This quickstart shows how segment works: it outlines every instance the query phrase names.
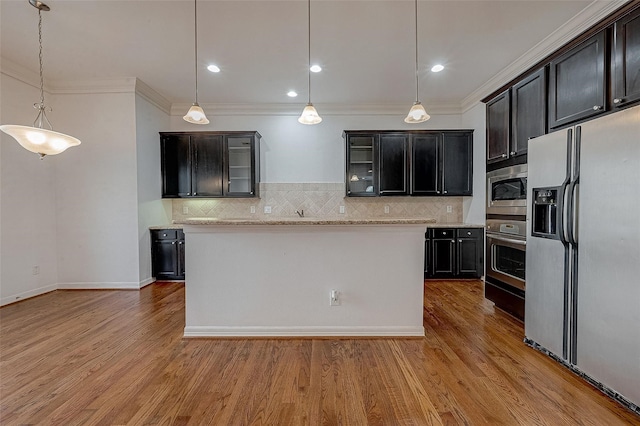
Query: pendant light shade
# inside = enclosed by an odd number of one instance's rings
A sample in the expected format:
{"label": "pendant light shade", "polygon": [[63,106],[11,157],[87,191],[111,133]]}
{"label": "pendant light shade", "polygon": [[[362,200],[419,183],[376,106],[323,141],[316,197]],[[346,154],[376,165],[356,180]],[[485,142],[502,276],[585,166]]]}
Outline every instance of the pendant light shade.
{"label": "pendant light shade", "polygon": [[186,115],[182,118],[187,122],[195,124],[208,124],[209,122],[205,114],[203,109],[195,102],[190,108]]}
{"label": "pendant light shade", "polygon": [[198,105],[198,58],[197,35],[197,0],[194,0],[194,33],[195,73],[195,101],[190,108],[187,113],[183,118],[186,121],[193,124],[199,124],[203,125],[211,123],[206,116],[203,109]]}
{"label": "pendant light shade", "polygon": [[308,102],[298,120],[299,123],[307,125],[312,125],[320,123],[322,119],[311,102],[311,69],[310,71],[311,66],[310,51],[311,47],[310,43],[311,35],[310,26],[311,22],[310,17],[310,0],[308,0],[308,65],[307,69],[308,77]]}
{"label": "pendant light shade", "polygon": [[418,60],[418,21],[417,0],[414,0],[415,33],[415,68],[416,90],[416,94],[415,101],[404,121],[405,123],[414,124],[421,123],[426,121],[431,117],[427,113],[424,107],[419,100],[419,83]]}
{"label": "pendant light shade", "polygon": [[309,103],[305,107],[301,115],[298,119],[299,123],[310,125],[321,123],[322,119],[317,112],[313,104]]}
{"label": "pendant light shade", "polygon": [[[39,45],[40,102],[33,105],[38,111],[33,127],[20,125],[4,125],[0,126],[0,130],[14,138],[19,144],[29,151],[39,154],[41,158],[47,155],[53,155],[58,154],[73,146],[80,145],[80,140],[68,135],[54,131],[46,115],[46,107],[44,103],[42,47],[42,11],[49,11],[50,7],[43,3],[37,0],[29,0],[30,4],[38,9],[39,20],[38,21]],[[49,129],[43,128],[46,125]]]}
{"label": "pendant light shade", "polygon": [[430,116],[426,111],[423,105],[419,102],[415,102],[411,108],[407,116],[404,120],[407,123],[411,124],[424,122],[428,120]]}

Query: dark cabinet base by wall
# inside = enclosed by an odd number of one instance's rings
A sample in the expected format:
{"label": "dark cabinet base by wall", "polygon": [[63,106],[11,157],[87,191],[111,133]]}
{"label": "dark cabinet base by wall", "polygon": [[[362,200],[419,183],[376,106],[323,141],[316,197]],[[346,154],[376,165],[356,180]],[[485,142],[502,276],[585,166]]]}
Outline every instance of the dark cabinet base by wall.
{"label": "dark cabinet base by wall", "polygon": [[425,237],[425,266],[424,275],[425,279],[455,279],[480,278],[484,271],[484,228],[468,228],[428,228]]}
{"label": "dark cabinet base by wall", "polygon": [[152,275],[159,280],[185,280],[185,240],[183,231],[180,229],[161,229],[151,231],[152,267]]}

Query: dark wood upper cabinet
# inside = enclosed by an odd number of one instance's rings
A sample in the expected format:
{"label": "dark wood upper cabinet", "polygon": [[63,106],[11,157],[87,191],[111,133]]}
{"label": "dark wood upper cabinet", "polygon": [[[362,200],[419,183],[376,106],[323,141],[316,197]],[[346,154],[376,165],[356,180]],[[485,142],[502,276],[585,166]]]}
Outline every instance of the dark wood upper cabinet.
{"label": "dark wood upper cabinet", "polygon": [[174,198],[197,197],[207,198],[226,197],[252,197],[257,195],[257,187],[259,179],[259,145],[260,135],[256,132],[161,132],[161,155],[163,190],[163,198]]}
{"label": "dark wood upper cabinet", "polygon": [[442,195],[455,195],[459,196],[472,195],[472,187],[473,173],[472,169],[473,159],[472,133],[468,131],[463,132],[445,132],[442,136],[442,158],[441,162],[442,166]]}
{"label": "dark wood upper cabinet", "polygon": [[605,59],[607,53],[605,31],[601,31],[559,57],[551,61],[550,65],[549,86],[549,127],[553,129],[600,114],[606,110],[606,95],[607,75],[605,68]]}
{"label": "dark wood upper cabinet", "polygon": [[431,133],[433,134],[414,135],[412,139],[411,187],[413,195],[438,195],[440,190],[440,152],[442,137],[441,133]]}
{"label": "dark wood upper cabinet", "polygon": [[399,134],[383,134],[379,135],[379,191],[380,195],[409,195],[408,178],[408,152],[409,134],[397,133]]}
{"label": "dark wood upper cabinet", "polygon": [[490,163],[500,161],[507,159],[509,151],[511,131],[510,126],[510,116],[511,95],[510,90],[506,90],[487,103],[486,108],[487,144],[487,162]]}
{"label": "dark wood upper cabinet", "polygon": [[546,69],[543,68],[523,79],[512,87],[512,128],[509,155],[511,157],[522,155],[527,153],[528,143],[528,139],[546,134],[546,120],[547,90]]}
{"label": "dark wood upper cabinet", "polygon": [[[472,195],[473,149],[473,130],[420,130],[416,131],[345,131],[344,135],[347,146],[345,179],[348,196],[379,196],[400,195],[423,196],[461,196]],[[373,186],[379,181],[379,190]]]}
{"label": "dark wood upper cabinet", "polygon": [[192,196],[201,197],[219,197],[223,195],[223,190],[222,186],[223,178],[223,148],[222,137],[219,135],[196,134],[191,136],[191,147],[192,153],[191,158],[192,186]]}
{"label": "dark wood upper cabinet", "polygon": [[640,100],[640,8],[615,22],[614,31],[613,55],[614,61],[614,71],[613,75],[614,81],[613,87],[614,93],[612,103],[615,108],[625,107],[631,103]]}

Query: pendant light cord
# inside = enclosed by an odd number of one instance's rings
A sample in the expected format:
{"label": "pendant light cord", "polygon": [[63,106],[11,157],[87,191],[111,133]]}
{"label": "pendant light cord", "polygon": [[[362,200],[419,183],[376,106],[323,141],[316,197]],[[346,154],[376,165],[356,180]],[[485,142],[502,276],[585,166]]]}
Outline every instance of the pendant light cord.
{"label": "pendant light cord", "polygon": [[38,23],[39,45],[39,62],[40,84],[40,104],[44,106],[44,101],[43,78],[43,65],[42,42],[42,16],[41,11],[42,10],[38,9],[38,13],[39,19]]}
{"label": "pendant light cord", "polygon": [[311,57],[310,51],[311,47],[310,45],[311,37],[311,32],[310,27],[311,23],[310,16],[310,0],[308,0],[308,71],[308,104],[311,104],[311,100],[310,96],[311,90],[311,73],[310,69],[311,65],[311,61],[310,57]]}
{"label": "pendant light cord", "polygon": [[195,71],[195,101],[198,105],[198,56],[197,23],[197,0],[194,0],[194,39],[195,67],[194,65]]}
{"label": "pendant light cord", "polygon": [[418,17],[417,0],[414,1],[415,31],[415,67],[416,89],[416,103],[419,102],[419,86],[418,63]]}
{"label": "pendant light cord", "polygon": [[[46,108],[44,102],[44,90],[43,67],[42,27],[42,19],[41,8],[38,6],[38,29],[39,51],[39,63],[40,85],[40,102],[33,105],[38,111],[38,113],[34,122],[34,127],[41,128],[46,124],[50,130],[54,130],[46,114]],[[44,10],[49,10],[48,8]]]}

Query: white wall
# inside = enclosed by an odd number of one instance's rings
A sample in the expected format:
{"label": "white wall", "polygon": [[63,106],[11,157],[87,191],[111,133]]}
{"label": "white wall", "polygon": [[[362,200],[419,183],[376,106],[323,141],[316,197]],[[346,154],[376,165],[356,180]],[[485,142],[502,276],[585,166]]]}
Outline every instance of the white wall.
{"label": "white wall", "polygon": [[137,209],[138,200],[137,181],[135,111],[135,94],[131,93],[69,94],[57,95],[54,107],[59,111],[55,121],[62,132],[67,131],[82,141],[81,145],[65,152],[56,164],[57,184],[56,198],[58,245],[58,280],[60,288],[139,288],[138,218]]}
{"label": "white wall", "polygon": [[161,170],[159,137],[158,132],[168,128],[170,116],[139,95],[135,96],[136,124],[136,144],[138,207],[137,205],[138,221],[139,279],[141,287],[153,281],[151,273],[150,226],[166,225],[171,223],[171,200],[161,200]]}
{"label": "white wall", "polygon": [[[53,156],[40,160],[38,155],[25,150],[13,138],[0,131],[0,197],[2,209],[0,224],[0,256],[2,264],[0,275],[0,305],[55,290],[57,279],[56,236],[56,212],[55,193],[56,183],[55,168],[62,157]],[[31,125],[37,113],[32,104],[39,99],[39,90],[4,74],[0,74],[1,102],[0,124],[10,124]],[[33,275],[33,266],[39,267],[39,274]]]}
{"label": "white wall", "polygon": [[261,147],[261,181],[273,183],[338,182],[344,182],[344,167],[345,149],[342,134],[344,130],[391,130],[422,129],[461,129],[461,120],[459,115],[432,115],[431,119],[421,125],[413,127],[403,122],[404,116],[380,115],[325,115],[319,106],[319,112],[323,118],[323,122],[313,126],[302,125],[296,121],[298,116],[276,115],[234,116],[217,116],[208,114],[211,123],[205,126],[186,123],[180,116],[171,116],[170,131],[228,130],[258,130],[262,136]]}
{"label": "white wall", "polygon": [[473,175],[473,184],[474,196],[471,198],[465,198],[463,204],[463,219],[465,223],[480,224],[484,224],[486,211],[485,205],[486,191],[486,133],[485,104],[479,103],[462,115],[462,127],[475,129],[474,134]]}

